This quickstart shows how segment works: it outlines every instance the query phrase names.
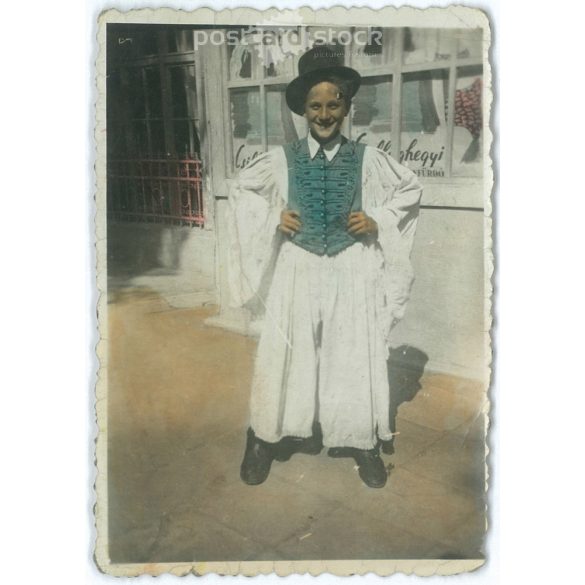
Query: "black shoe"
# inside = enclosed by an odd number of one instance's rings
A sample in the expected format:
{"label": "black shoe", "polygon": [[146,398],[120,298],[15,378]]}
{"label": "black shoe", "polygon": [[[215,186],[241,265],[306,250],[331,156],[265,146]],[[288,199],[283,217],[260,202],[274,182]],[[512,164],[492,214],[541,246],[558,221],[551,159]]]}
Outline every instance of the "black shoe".
{"label": "black shoe", "polygon": [[354,458],[359,468],[358,473],[363,482],[370,488],[381,488],[385,486],[387,479],[387,471],[382,460],[379,455],[377,449],[368,450],[354,449]]}
{"label": "black shoe", "polygon": [[241,465],[240,474],[242,481],[249,485],[257,485],[263,483],[267,478],[269,474],[273,458],[273,449],[272,445],[256,437],[252,429],[248,429],[245,455]]}

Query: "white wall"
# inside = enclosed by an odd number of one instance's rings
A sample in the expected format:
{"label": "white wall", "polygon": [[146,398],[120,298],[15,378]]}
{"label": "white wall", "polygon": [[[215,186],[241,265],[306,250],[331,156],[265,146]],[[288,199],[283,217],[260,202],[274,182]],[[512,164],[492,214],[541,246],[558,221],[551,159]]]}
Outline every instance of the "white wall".
{"label": "white wall", "polygon": [[393,345],[409,344],[428,354],[427,370],[436,370],[481,379],[484,371],[484,256],[483,249],[484,215],[482,211],[431,209],[421,209],[417,233],[412,258],[416,278],[405,318],[393,331]]}

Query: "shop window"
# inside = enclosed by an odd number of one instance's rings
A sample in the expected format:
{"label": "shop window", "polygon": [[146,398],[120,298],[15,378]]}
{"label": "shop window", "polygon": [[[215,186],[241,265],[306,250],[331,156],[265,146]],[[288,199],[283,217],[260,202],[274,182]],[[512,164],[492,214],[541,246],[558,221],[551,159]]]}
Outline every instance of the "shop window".
{"label": "shop window", "polygon": [[388,141],[392,126],[392,76],[375,76],[363,78],[360,89],[354,99],[351,115],[351,123],[352,135],[356,140],[365,141],[382,149],[387,148]]}
{"label": "shop window", "polygon": [[284,93],[286,85],[296,74],[299,56],[311,47],[324,42],[343,51],[345,63],[359,71],[362,76],[362,85],[354,100],[352,110],[345,122],[343,132],[351,138],[385,150],[421,176],[430,179],[446,177],[481,177],[482,109],[482,67],[483,51],[481,30],[394,28],[360,28],[346,29],[308,27],[288,29],[242,29],[237,42],[228,44],[224,53],[228,63],[226,84],[228,88],[232,129],[232,173],[263,151],[307,135],[306,121],[286,108]]}
{"label": "shop window", "polygon": [[230,102],[233,158],[236,168],[244,168],[254,158],[264,150],[261,140],[260,115],[260,94],[259,89],[236,89],[230,93]]}
{"label": "shop window", "polygon": [[399,160],[403,164],[413,169],[422,176],[429,177],[441,177],[446,175],[446,165],[447,159],[445,155],[447,140],[447,125],[445,105],[448,88],[448,69],[435,70],[403,74],[402,78],[400,150]]}
{"label": "shop window", "polygon": [[268,87],[266,94],[267,104],[267,144],[268,148],[291,142],[297,138],[298,132],[289,113],[290,111],[287,106],[284,92],[285,86]]}

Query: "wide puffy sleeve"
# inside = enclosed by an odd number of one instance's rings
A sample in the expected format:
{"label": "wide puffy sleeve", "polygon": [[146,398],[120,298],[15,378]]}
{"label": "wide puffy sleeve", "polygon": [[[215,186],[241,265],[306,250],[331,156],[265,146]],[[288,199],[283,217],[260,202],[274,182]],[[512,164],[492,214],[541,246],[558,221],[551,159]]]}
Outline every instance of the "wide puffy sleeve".
{"label": "wide puffy sleeve", "polygon": [[282,238],[277,229],[280,221],[280,214],[286,203],[288,175],[284,151],[280,148],[268,152],[254,159],[246,168],[241,171],[235,180],[228,181],[227,237],[228,241],[228,275],[231,297],[231,305],[238,307],[245,305],[262,293],[277,254]]}
{"label": "wide puffy sleeve", "polygon": [[417,224],[422,188],[415,174],[382,151],[371,147],[365,148],[362,178],[362,195],[364,211],[378,223],[377,242],[383,254],[383,303],[389,316],[388,331],[403,317],[414,277],[410,256]]}

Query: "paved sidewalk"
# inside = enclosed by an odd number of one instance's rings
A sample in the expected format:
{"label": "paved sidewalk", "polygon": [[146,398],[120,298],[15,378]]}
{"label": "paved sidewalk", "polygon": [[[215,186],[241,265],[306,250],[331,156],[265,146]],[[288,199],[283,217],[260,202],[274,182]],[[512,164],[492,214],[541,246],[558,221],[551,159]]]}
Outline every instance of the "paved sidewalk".
{"label": "paved sidewalk", "polygon": [[329,459],[325,450],[318,456],[295,454],[289,462],[275,462],[266,484],[250,488],[239,480],[239,468],[244,449],[255,340],[204,325],[203,321],[217,308],[173,309],[147,290],[118,291],[108,307],[110,348],[108,381],[109,393],[109,498],[110,554],[112,562],[137,563],[144,562],[385,558],[480,558],[485,529],[483,391],[479,382],[430,373],[424,374],[419,384],[402,371],[402,381],[408,384],[397,412],[394,456],[382,455],[391,472],[386,488],[375,490],[363,486],[351,459]]}

